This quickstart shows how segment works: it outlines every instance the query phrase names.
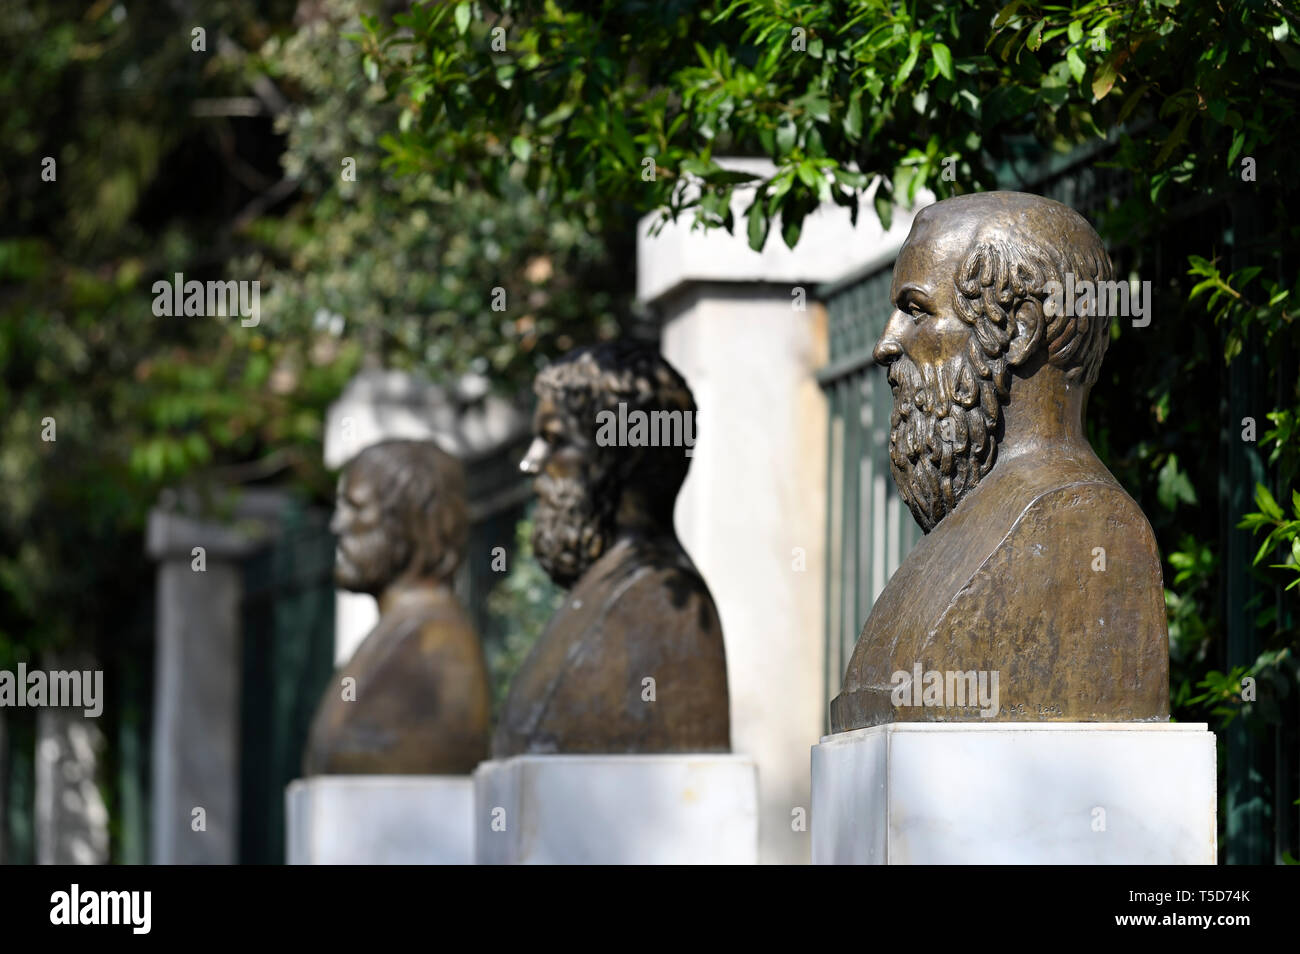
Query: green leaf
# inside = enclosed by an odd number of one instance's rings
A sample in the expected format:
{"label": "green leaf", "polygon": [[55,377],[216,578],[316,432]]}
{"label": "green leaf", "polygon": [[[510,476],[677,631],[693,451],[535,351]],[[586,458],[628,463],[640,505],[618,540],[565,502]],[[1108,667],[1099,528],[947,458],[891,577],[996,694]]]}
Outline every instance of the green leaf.
{"label": "green leaf", "polygon": [[952,55],[950,50],[944,43],[935,43],[932,47],[932,56],[940,74],[951,81],[954,77]]}
{"label": "green leaf", "polygon": [[576,108],[577,104],[571,101],[563,103],[539,122],[538,127],[544,130],[552,127],[566,120],[572,116]]}
{"label": "green leaf", "polygon": [[1245,130],[1236,132],[1233,138],[1230,148],[1227,160],[1227,167],[1232,168],[1236,159],[1243,147],[1245,139]]}
{"label": "green leaf", "polygon": [[798,165],[797,169],[797,173],[800,180],[812,190],[818,190],[824,177],[820,173],[816,166],[806,160]]}
{"label": "green leaf", "polygon": [[854,95],[850,101],[843,127],[845,135],[853,143],[860,141],[862,124],[861,93]]}
{"label": "green leaf", "polygon": [[1267,487],[1262,484],[1256,484],[1254,499],[1258,508],[1266,515],[1275,521],[1283,521],[1285,517],[1282,510]]}
{"label": "green leaf", "polygon": [[1162,506],[1171,511],[1175,510],[1179,501],[1192,506],[1198,504],[1195,491],[1186,473],[1179,468],[1177,455],[1171,454],[1157,476],[1157,498]]}
{"label": "green leaf", "polygon": [[789,154],[795,145],[797,131],[793,122],[787,120],[781,123],[776,129],[776,144],[778,155],[778,159]]}
{"label": "green leaf", "polygon": [[892,222],[892,214],[893,208],[892,193],[886,188],[886,184],[882,181],[875,194],[873,200],[874,207],[882,227],[886,232],[890,229]]}
{"label": "green leaf", "polygon": [[826,98],[818,96],[808,96],[803,101],[803,105],[805,109],[812,118],[820,122],[828,122],[830,118],[830,103]]}
{"label": "green leaf", "polygon": [[1099,101],[1105,97],[1113,88],[1117,75],[1115,58],[1113,56],[1096,69],[1092,85],[1094,100]]}
{"label": "green leaf", "polygon": [[464,35],[469,27],[472,14],[472,4],[469,2],[462,2],[457,4],[454,14],[455,24],[459,34]]}
{"label": "green leaf", "polygon": [[1261,544],[1255,556],[1252,561],[1253,566],[1261,563],[1265,557],[1267,553],[1271,550],[1274,545],[1274,539],[1272,534],[1269,534]]}
{"label": "green leaf", "polygon": [[836,168],[833,173],[836,180],[845,185],[854,188],[864,188],[870,183],[870,177],[863,173]]}
{"label": "green leaf", "polygon": [[756,174],[735,170],[731,170],[718,167],[714,167],[704,175],[705,181],[711,185],[733,185],[744,184],[753,182],[759,178]]}
{"label": "green leaf", "polygon": [[913,31],[909,38],[909,51],[896,76],[895,84],[900,85],[908,78],[917,62],[923,37],[921,31]]}
{"label": "green leaf", "polygon": [[748,222],[747,227],[749,247],[755,251],[762,251],[769,233],[771,221],[763,207],[764,204],[757,196],[748,211]]}
{"label": "green leaf", "polygon": [[1075,20],[1068,25],[1067,32],[1068,38],[1071,43],[1079,43],[1083,35],[1083,29],[1081,21]]}
{"label": "green leaf", "polygon": [[1026,41],[1026,47],[1032,52],[1038,51],[1042,44],[1042,32],[1046,21],[1041,19],[1031,28]]}
{"label": "green leaf", "polygon": [[716,163],[709,159],[687,158],[681,162],[679,169],[682,174],[697,176],[703,179],[708,177],[711,173],[721,170]]}
{"label": "green leaf", "polygon": [[791,170],[786,170],[775,177],[772,181],[772,192],[770,201],[775,200],[771,208],[775,208],[775,202],[779,202],[789,191],[793,183],[795,173]]}
{"label": "green leaf", "polygon": [[1004,26],[1014,15],[1023,2],[1023,0],[1014,0],[1004,6],[996,15],[993,22],[993,28],[996,30]]}
{"label": "green leaf", "polygon": [[801,234],[802,222],[806,214],[806,206],[793,203],[788,203],[782,212],[782,237],[787,247],[793,249],[796,245]]}
{"label": "green leaf", "polygon": [[1084,76],[1086,71],[1086,65],[1076,49],[1072,48],[1067,53],[1067,62],[1070,72],[1076,83],[1082,82]]}
{"label": "green leaf", "polygon": [[531,155],[532,147],[528,139],[522,136],[516,135],[511,141],[511,149],[513,154],[522,162],[528,162]]}

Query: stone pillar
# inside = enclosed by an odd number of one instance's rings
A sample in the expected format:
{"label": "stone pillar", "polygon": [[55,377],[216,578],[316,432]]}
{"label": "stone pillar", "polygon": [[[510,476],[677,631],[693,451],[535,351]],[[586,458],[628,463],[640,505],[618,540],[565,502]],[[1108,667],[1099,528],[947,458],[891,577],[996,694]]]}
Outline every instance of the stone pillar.
{"label": "stone pillar", "polygon": [[[638,240],[638,298],[662,317],[662,353],[686,377],[700,410],[693,463],[677,505],[676,520],[680,538],[710,587],[720,613],[728,659],[733,750],[757,761],[759,778],[760,860],[764,863],[807,863],[810,859],[809,748],[823,732],[826,701],[823,697],[827,435],[828,409],[815,374],[827,361],[826,311],[813,298],[816,285],[839,279],[879,258],[883,247],[904,237],[911,219],[899,213],[892,233],[884,236],[866,201],[856,230],[846,209],[830,204],[807,217],[797,249],[786,248],[775,225],[761,254],[749,249],[744,232],[691,232],[689,216],[650,237],[651,216],[642,222]],[[771,168],[762,160],[724,160],[726,167],[758,172]],[[748,196],[735,201],[736,221],[742,221]]]}
{"label": "stone pillar", "polygon": [[[240,709],[242,561],[273,533],[285,497],[274,491],[246,491],[237,499],[233,520],[220,522],[200,517],[192,500],[181,507],[173,495],[150,513],[146,550],[159,564],[157,581],[155,694],[153,747],[152,858],[154,864],[229,864],[237,861]],[[202,570],[195,549],[202,547]]]}
{"label": "stone pillar", "polygon": [[[109,858],[108,813],[99,790],[97,772],[105,740],[95,719],[86,717],[80,708],[42,708],[37,715],[37,735],[35,759],[35,835],[36,859],[38,864],[77,865],[107,864]],[[49,669],[71,668],[86,669],[93,662],[73,667],[54,662]]]}

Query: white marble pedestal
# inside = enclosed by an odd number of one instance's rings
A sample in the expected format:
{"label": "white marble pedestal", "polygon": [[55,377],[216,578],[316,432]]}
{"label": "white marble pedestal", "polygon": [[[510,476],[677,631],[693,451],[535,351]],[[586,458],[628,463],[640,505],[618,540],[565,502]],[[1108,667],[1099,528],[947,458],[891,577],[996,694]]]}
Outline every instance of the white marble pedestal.
{"label": "white marble pedestal", "polygon": [[758,852],[757,769],[747,756],[723,754],[684,754],[680,755],[528,755],[481,763],[475,773],[475,847],[477,864],[755,864]]}
{"label": "white marble pedestal", "polygon": [[1216,740],[1205,724],[1145,723],[1001,723],[905,723],[874,727],[828,736],[812,749],[812,858],[814,864],[1214,864],[1216,860]]}
{"label": "white marble pedestal", "polygon": [[469,776],[339,775],[294,780],[286,789],[286,863],[291,864],[473,864],[473,779]]}

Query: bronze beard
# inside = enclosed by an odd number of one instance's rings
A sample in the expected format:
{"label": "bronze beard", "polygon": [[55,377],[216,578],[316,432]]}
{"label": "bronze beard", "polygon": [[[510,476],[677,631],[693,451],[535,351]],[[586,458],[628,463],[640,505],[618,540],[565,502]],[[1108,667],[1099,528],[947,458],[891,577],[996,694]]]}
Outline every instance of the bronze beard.
{"label": "bronze beard", "polygon": [[606,550],[614,535],[617,498],[609,470],[602,470],[594,481],[556,478],[543,473],[536,480],[537,503],[534,512],[533,550],[537,561],[556,584],[567,588],[577,581]]}
{"label": "bronze beard", "polygon": [[340,537],[337,547],[335,581],[338,585],[351,591],[377,595],[409,565],[411,546],[408,536],[412,529],[386,519],[376,528],[361,532],[353,531]]}
{"label": "bronze beard", "polygon": [[[902,498],[924,532],[929,533],[994,466],[1001,416],[1000,389],[1004,398],[1008,374],[1002,359],[984,362],[988,373],[982,375],[967,353],[947,362],[919,367],[905,355],[900,355],[890,363],[888,376],[894,401],[891,417],[890,452],[891,474]],[[972,347],[978,347],[972,334]]]}

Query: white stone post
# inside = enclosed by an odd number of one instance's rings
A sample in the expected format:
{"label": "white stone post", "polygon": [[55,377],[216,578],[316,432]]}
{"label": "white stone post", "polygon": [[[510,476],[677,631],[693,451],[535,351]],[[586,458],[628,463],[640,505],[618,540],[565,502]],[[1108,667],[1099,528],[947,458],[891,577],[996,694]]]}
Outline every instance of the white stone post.
{"label": "white stone post", "polygon": [[[82,710],[71,708],[42,708],[37,715],[37,735],[35,759],[35,835],[36,860],[38,864],[85,865],[107,864],[109,857],[108,812],[99,791],[97,775],[104,739],[96,720],[85,716]],[[50,668],[67,668],[55,662]]]}
{"label": "white stone post", "polygon": [[[898,247],[909,229],[912,215],[898,211],[891,232],[883,234],[867,199],[855,229],[845,208],[828,204],[806,218],[797,248],[787,249],[775,224],[761,253],[750,250],[742,225],[735,233],[692,231],[689,216],[650,237],[651,216],[642,221],[638,239],[637,299],[657,309],[663,321],[662,353],[686,377],[700,411],[693,462],[675,512],[678,534],[709,586],[720,612],[728,660],[733,751],[754,757],[759,769],[760,860],[764,863],[806,863],[811,859],[808,820],[811,806],[808,749],[822,733],[826,701],[823,697],[826,493],[828,409],[815,374],[827,362],[828,332],[825,311],[815,298],[817,284],[838,280]],[[763,174],[772,168],[764,160],[721,160],[725,167]],[[736,220],[743,223],[750,196],[741,194],[733,203]]]}
{"label": "white stone post", "polygon": [[285,498],[274,491],[245,491],[238,499],[233,523],[219,523],[190,516],[167,504],[152,510],[149,519],[146,550],[159,564],[156,594],[156,655],[152,785],[152,858],[154,864],[229,864],[237,862],[240,755],[241,604],[243,585],[241,562],[272,534]]}

